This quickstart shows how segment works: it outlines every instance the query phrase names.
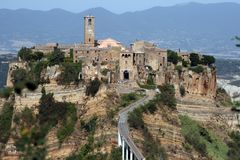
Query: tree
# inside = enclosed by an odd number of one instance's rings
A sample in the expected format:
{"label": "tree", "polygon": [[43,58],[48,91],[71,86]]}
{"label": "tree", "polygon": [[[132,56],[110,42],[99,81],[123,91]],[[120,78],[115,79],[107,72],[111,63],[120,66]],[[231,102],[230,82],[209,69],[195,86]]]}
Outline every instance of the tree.
{"label": "tree", "polygon": [[18,83],[24,83],[27,78],[27,71],[24,69],[21,68],[17,69],[13,71],[11,76],[13,77],[13,83],[14,85]]}
{"label": "tree", "polygon": [[20,49],[18,53],[18,55],[21,59],[21,60],[25,61],[29,61],[31,59],[32,55],[32,50],[28,48],[24,47]]}
{"label": "tree", "polygon": [[181,85],[180,87],[180,91],[181,97],[184,97],[186,95],[186,91],[184,86]]}
{"label": "tree", "polygon": [[207,55],[203,55],[203,58],[201,59],[201,63],[205,65],[211,65],[215,63],[215,58],[212,56]]}
{"label": "tree", "polygon": [[159,88],[161,93],[158,98],[159,98],[159,102],[161,102],[165,105],[171,108],[175,109],[176,107],[175,89],[173,85],[168,84],[164,84],[164,85],[157,87]]}
{"label": "tree", "polygon": [[176,65],[178,63],[179,59],[177,52],[171,50],[167,50],[168,62],[170,62]]}
{"label": "tree", "polygon": [[98,78],[95,78],[94,80],[90,82],[88,86],[87,85],[86,94],[87,96],[91,96],[94,97],[97,93],[101,84],[101,83]]}
{"label": "tree", "polygon": [[60,84],[67,85],[71,83],[73,83],[77,84],[79,81],[79,73],[81,72],[82,68],[81,63],[75,64],[71,63],[67,63],[63,65],[64,68],[60,76],[59,75],[58,83]]}
{"label": "tree", "polygon": [[200,62],[199,55],[195,53],[190,53],[190,56],[191,66],[197,66]]}
{"label": "tree", "polygon": [[41,60],[44,56],[43,52],[36,52],[34,53],[35,57],[35,60]]}
{"label": "tree", "polygon": [[64,62],[64,53],[59,50],[60,49],[55,49],[53,53],[51,54],[50,55],[48,59],[49,61],[49,66],[53,66],[62,63],[60,62]]}

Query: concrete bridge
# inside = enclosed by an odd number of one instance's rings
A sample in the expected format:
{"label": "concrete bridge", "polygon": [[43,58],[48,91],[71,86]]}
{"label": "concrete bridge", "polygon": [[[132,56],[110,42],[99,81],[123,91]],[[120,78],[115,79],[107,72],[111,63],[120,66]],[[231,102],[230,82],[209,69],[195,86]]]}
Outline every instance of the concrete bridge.
{"label": "concrete bridge", "polygon": [[132,104],[120,111],[119,115],[118,130],[118,145],[122,147],[122,160],[145,160],[145,158],[142,154],[141,152],[134,143],[132,139],[129,134],[129,129],[127,119],[128,121],[128,113],[133,111],[135,109],[146,103],[150,100],[154,98],[155,93],[152,91],[146,91],[146,96]]}

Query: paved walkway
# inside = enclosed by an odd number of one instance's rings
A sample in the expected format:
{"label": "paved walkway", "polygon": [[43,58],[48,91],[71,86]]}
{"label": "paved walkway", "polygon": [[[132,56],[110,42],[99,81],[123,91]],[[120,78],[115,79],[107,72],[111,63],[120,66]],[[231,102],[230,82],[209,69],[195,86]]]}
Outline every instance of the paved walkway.
{"label": "paved walkway", "polygon": [[128,117],[128,113],[133,111],[135,109],[146,103],[150,100],[154,98],[155,94],[155,92],[153,91],[146,91],[146,96],[132,104],[120,111],[119,116],[118,129],[121,135],[125,142],[129,147],[132,151],[137,159],[139,160],[143,160],[145,159],[141,152],[134,143],[130,135],[129,134]]}

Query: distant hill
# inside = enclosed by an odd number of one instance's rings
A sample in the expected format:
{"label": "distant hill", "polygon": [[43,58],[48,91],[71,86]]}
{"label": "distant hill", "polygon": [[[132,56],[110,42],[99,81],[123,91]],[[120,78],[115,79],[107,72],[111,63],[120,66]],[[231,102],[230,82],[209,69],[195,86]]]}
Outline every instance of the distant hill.
{"label": "distant hill", "polygon": [[112,37],[127,44],[137,39],[143,39],[152,41],[164,48],[172,48],[174,49],[181,48],[185,50],[199,50],[207,52],[222,52],[230,50],[234,50],[234,41],[230,40],[236,35],[240,35],[240,4],[234,3],[200,4],[198,3],[190,3],[183,5],[177,5],[169,7],[155,7],[147,10],[134,12],[129,12],[121,14],[115,14],[102,8],[95,8],[79,13],[73,13],[60,9],[55,9],[48,11],[39,11],[24,9],[12,10],[4,9],[0,9],[0,48],[17,48],[22,45],[31,45],[35,43],[59,42],[60,43],[78,43],[83,40],[83,16],[90,14],[96,16],[96,37],[99,39]]}

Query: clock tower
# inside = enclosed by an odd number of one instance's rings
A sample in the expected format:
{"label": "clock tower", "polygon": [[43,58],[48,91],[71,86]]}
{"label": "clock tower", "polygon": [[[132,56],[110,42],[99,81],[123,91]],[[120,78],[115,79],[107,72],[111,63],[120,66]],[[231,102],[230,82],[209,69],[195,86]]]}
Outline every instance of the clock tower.
{"label": "clock tower", "polygon": [[87,16],[85,17],[84,18],[84,44],[91,46],[94,46],[95,42],[95,36],[94,32],[95,24],[95,18],[92,16]]}

